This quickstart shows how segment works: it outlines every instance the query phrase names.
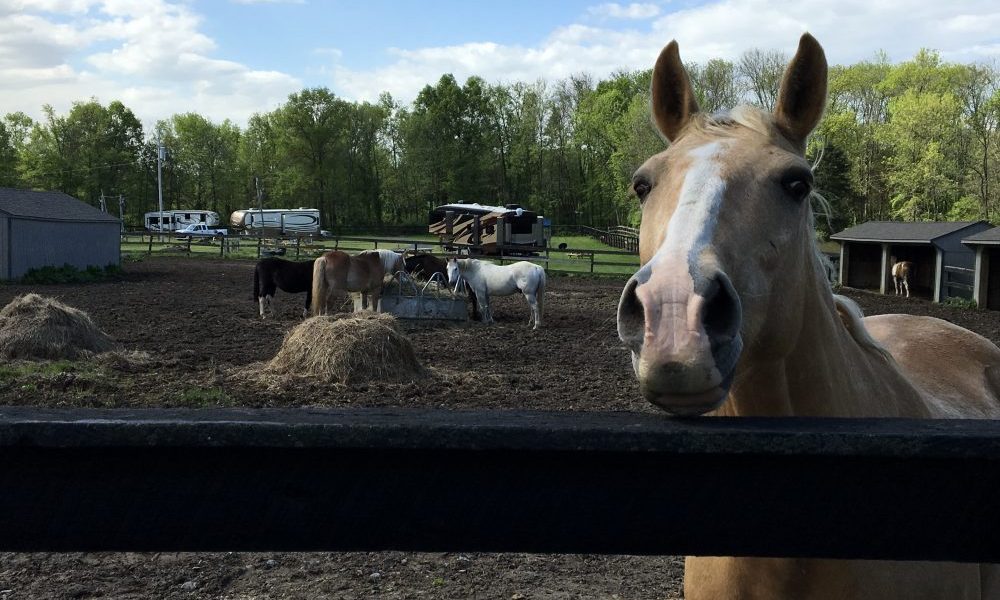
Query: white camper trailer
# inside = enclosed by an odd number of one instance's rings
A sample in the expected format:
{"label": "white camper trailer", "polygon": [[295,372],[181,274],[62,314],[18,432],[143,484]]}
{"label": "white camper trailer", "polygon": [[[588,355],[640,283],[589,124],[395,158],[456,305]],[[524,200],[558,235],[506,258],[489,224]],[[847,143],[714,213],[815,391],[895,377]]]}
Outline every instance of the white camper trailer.
{"label": "white camper trailer", "polygon": [[318,209],[302,207],[297,209],[248,209],[235,211],[231,216],[230,221],[231,228],[244,233],[252,235],[263,233],[263,235],[318,235],[320,231],[320,213]]}
{"label": "white camper trailer", "polygon": [[167,232],[179,230],[193,224],[203,223],[208,227],[216,227],[221,223],[218,213],[212,211],[191,209],[178,209],[174,210],[147,212],[144,216],[144,226],[146,230],[157,232]]}

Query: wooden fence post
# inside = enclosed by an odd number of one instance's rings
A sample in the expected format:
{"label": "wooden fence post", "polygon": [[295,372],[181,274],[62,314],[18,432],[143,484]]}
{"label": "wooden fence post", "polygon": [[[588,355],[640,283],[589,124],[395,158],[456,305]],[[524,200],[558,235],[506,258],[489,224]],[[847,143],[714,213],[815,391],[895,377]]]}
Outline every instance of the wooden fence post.
{"label": "wooden fence post", "polygon": [[594,264],[595,260],[594,259],[595,255],[594,251],[589,254],[590,260],[590,273],[593,274],[594,272],[595,265]]}
{"label": "wooden fence post", "polygon": [[152,233],[149,237],[149,242],[148,251],[147,253],[151,255],[152,251],[153,236]]}

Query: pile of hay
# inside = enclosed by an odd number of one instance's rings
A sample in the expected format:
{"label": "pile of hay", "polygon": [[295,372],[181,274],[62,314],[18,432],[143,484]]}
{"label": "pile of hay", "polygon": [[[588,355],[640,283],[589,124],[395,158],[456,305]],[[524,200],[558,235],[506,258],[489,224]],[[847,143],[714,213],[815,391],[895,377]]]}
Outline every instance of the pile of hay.
{"label": "pile of hay", "polygon": [[0,359],[75,359],[118,349],[118,344],[106,334],[97,328],[86,313],[66,305],[53,298],[43,297],[37,294],[30,293],[15,298],[0,311]]}
{"label": "pile of hay", "polygon": [[277,355],[262,370],[269,374],[306,376],[328,383],[348,384],[375,381],[413,381],[423,370],[416,357],[411,342],[398,330],[395,317],[382,313],[361,312],[343,316],[321,316],[308,319],[294,328],[287,334]]}

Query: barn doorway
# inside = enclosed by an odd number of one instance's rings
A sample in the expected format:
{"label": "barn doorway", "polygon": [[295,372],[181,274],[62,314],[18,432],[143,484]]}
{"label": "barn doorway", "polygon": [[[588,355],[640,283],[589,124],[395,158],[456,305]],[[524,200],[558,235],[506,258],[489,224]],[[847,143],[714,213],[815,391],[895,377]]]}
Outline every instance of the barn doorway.
{"label": "barn doorway", "polygon": [[863,243],[851,243],[848,259],[847,286],[852,288],[878,291],[880,287],[882,262],[882,249],[881,244]]}
{"label": "barn doorway", "polygon": [[[908,261],[912,263],[909,285],[911,297],[916,297],[933,301],[936,284],[936,275],[937,253],[936,248],[932,245],[896,245],[890,246],[890,259],[894,256],[897,262]],[[890,289],[886,291],[894,294],[894,289]],[[891,269],[891,263],[887,268]]]}
{"label": "barn doorway", "polygon": [[984,248],[983,252],[988,258],[987,284],[986,307],[991,310],[1000,310],[1000,249],[994,248]]}

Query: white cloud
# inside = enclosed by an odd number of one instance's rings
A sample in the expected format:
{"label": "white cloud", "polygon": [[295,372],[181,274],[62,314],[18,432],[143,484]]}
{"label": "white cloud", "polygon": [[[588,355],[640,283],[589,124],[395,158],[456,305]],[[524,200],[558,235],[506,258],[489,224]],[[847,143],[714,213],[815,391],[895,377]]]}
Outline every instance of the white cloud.
{"label": "white cloud", "polygon": [[588,13],[595,16],[609,18],[635,20],[652,18],[660,14],[660,7],[654,4],[644,3],[633,3],[626,5],[615,3],[605,3],[588,9]]}
{"label": "white cloud", "polygon": [[30,0],[22,2],[0,1],[0,33],[0,114],[18,110],[37,116],[43,104],[52,104],[60,113],[69,109],[71,102],[96,97],[105,102],[119,98],[149,126],[158,120],[180,112],[194,111],[216,120],[228,118],[243,123],[255,112],[270,110],[285,100],[288,94],[303,87],[298,78],[273,70],[256,70],[238,62],[212,57],[217,44],[200,30],[201,20],[186,4],[172,4],[165,0]]}
{"label": "white cloud", "polygon": [[[556,29],[535,45],[505,44],[502,38],[471,40],[440,47],[380,47],[383,38],[371,35],[365,58],[385,56],[380,66],[352,69],[352,57],[333,47],[319,47],[311,54],[324,58],[325,68],[291,65],[286,69],[313,78],[308,85],[328,85],[340,96],[354,100],[374,100],[385,90],[404,103],[412,100],[423,86],[436,83],[443,73],[452,73],[461,81],[473,74],[492,82],[555,80],[583,72],[602,78],[619,69],[649,69],[665,42],[677,38],[685,61],[704,62],[712,58],[734,59],[750,47],[775,48],[791,54],[801,33],[808,30],[821,41],[832,64],[846,64],[873,57],[882,48],[895,60],[906,60],[922,47],[938,49],[948,61],[988,60],[1000,57],[1000,5],[994,0],[965,0],[959,4],[928,0],[713,0],[700,6],[677,3],[599,3],[580,14],[577,22]],[[226,117],[243,123],[252,113],[271,110],[304,85],[298,76],[272,68],[260,69],[225,56],[188,0],[0,0],[0,114],[20,109],[36,116],[45,102],[60,111],[67,110],[71,102],[96,96],[104,102],[121,98],[146,124],[179,112],[196,111],[218,121]]]}
{"label": "white cloud", "polygon": [[[333,88],[347,98],[372,100],[382,91],[390,91],[397,100],[410,102],[424,85],[435,83],[443,73],[452,73],[461,81],[473,73],[491,81],[558,79],[584,71],[603,78],[617,69],[650,69],[664,43],[676,38],[684,61],[703,62],[713,58],[736,59],[745,50],[756,47],[794,53],[799,36],[807,30],[821,41],[832,64],[847,64],[874,57],[878,50],[885,50],[894,61],[909,59],[922,47],[938,49],[947,60],[970,61],[1000,56],[996,34],[1000,5],[993,0],[967,0],[959,4],[934,1],[904,2],[896,0],[724,0],[694,7],[674,9],[644,23],[633,20],[627,28],[576,24],[558,29],[534,48],[481,42],[442,47],[388,50],[393,62],[372,70],[355,70],[338,63],[331,68]],[[602,4],[589,10],[588,14],[608,14],[646,5]]]}

